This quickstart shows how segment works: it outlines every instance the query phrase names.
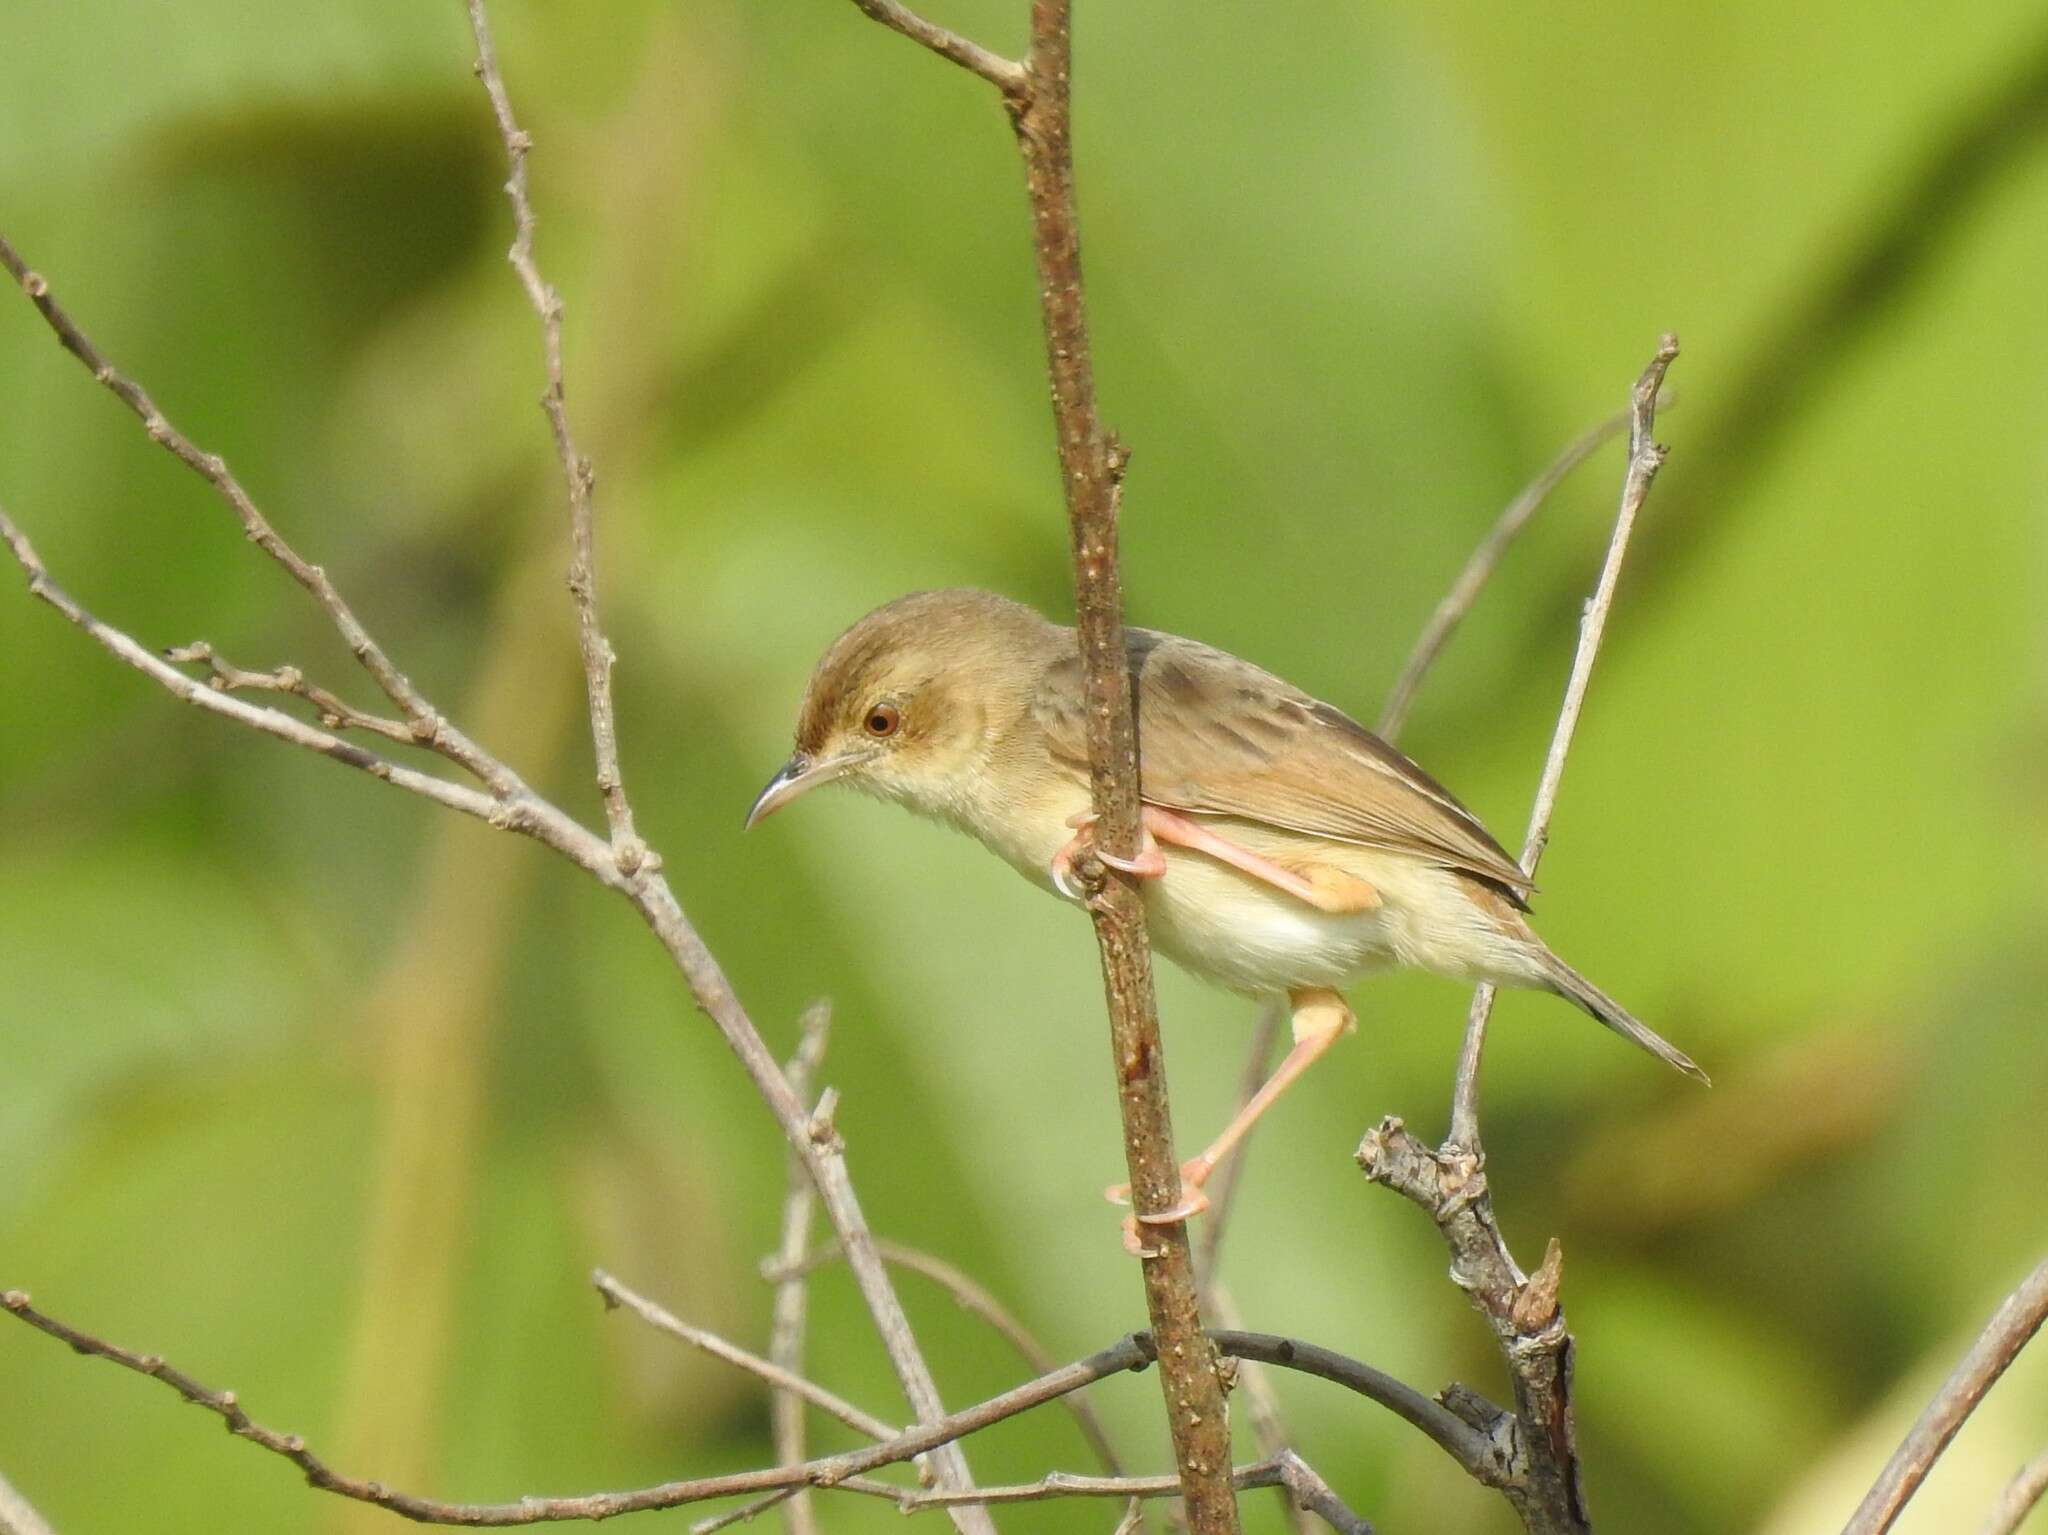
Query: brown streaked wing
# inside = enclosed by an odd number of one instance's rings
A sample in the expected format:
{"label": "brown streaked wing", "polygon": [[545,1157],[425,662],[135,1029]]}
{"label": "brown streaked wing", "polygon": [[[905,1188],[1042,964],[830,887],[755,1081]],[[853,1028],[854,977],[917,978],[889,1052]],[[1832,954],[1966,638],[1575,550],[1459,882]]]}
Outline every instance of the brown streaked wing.
{"label": "brown streaked wing", "polygon": [[[1419,767],[1342,712],[1246,661],[1193,641],[1134,627],[1126,631],[1138,703],[1142,794],[1148,802],[1184,812],[1225,815],[1410,856],[1469,872],[1519,892],[1533,888],[1519,866],[1469,811]],[[1087,750],[1077,662],[1072,668],[1054,667],[1032,710],[1055,756],[1086,772]]]}

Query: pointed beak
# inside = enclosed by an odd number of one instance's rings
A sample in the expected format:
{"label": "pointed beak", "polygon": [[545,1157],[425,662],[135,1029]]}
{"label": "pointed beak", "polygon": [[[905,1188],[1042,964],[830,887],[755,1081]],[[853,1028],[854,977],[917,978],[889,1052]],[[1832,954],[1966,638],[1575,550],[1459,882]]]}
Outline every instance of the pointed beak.
{"label": "pointed beak", "polygon": [[746,816],[745,828],[749,829],[775,811],[814,787],[836,780],[869,760],[868,754],[856,752],[815,759],[799,750],[771,777],[754,801]]}

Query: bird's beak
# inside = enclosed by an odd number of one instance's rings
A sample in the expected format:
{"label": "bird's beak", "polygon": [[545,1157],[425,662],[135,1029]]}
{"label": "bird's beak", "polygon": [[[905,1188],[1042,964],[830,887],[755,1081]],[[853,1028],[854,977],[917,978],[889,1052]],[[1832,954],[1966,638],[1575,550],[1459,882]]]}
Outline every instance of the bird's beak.
{"label": "bird's beak", "polygon": [[747,814],[745,827],[749,829],[776,810],[816,786],[836,780],[868,761],[870,754],[855,751],[818,759],[799,750],[771,777],[754,801]]}

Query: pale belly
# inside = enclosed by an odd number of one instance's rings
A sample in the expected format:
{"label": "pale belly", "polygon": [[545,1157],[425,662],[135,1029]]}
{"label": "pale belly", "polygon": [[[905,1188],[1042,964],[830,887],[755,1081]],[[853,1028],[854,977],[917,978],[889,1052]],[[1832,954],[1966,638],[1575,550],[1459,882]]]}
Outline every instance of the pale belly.
{"label": "pale belly", "polygon": [[[1473,901],[1463,877],[1420,861],[1342,845],[1331,847],[1331,862],[1369,883],[1382,897],[1378,908],[1335,915],[1195,851],[1166,847],[1167,872],[1142,883],[1153,947],[1195,975],[1227,988],[1259,996],[1306,986],[1340,988],[1376,970],[1402,964],[1465,980],[1526,981],[1533,967],[1527,938],[1502,928],[1497,917]],[[988,838],[989,845],[1035,884],[1053,889],[1046,867],[1069,833],[1050,834],[1060,820],[1042,813],[1018,818],[1009,834]],[[1299,851],[1293,836],[1258,824],[1219,818],[1207,821],[1217,832],[1264,856]]]}

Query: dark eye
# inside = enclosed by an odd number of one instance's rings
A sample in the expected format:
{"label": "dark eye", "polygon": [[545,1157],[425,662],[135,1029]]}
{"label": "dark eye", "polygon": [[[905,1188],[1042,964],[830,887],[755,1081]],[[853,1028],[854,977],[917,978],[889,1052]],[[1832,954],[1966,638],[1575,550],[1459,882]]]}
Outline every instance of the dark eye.
{"label": "dark eye", "polygon": [[890,737],[899,729],[901,721],[899,710],[892,704],[883,703],[873,706],[864,718],[863,727],[870,736],[878,739]]}

